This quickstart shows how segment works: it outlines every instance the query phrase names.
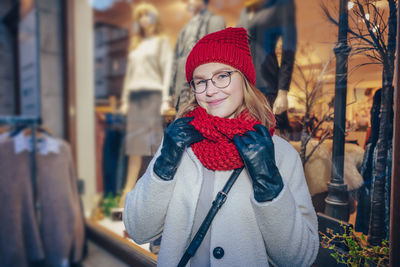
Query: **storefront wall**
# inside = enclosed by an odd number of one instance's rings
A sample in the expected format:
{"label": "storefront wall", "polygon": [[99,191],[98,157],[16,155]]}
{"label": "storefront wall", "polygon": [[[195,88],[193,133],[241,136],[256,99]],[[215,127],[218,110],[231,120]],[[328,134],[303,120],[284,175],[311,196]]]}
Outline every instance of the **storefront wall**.
{"label": "storefront wall", "polygon": [[84,181],[84,189],[83,200],[85,213],[88,217],[96,204],[95,199],[95,179],[96,175],[95,156],[95,152],[94,101],[94,86],[93,57],[94,53],[93,48],[93,24],[92,9],[88,1],[74,0],[73,5],[74,24],[73,33],[74,47],[75,53],[74,60],[75,64],[74,69],[75,84],[71,87],[75,89],[75,98],[76,104],[73,110],[69,110],[71,116],[76,117],[76,156],[78,177]]}
{"label": "storefront wall", "polygon": [[39,43],[40,47],[39,51],[40,59],[40,72],[41,116],[44,123],[52,132],[54,136],[65,138],[64,110],[64,90],[63,46],[62,17],[62,0],[53,1],[39,0],[37,2],[38,16],[38,26],[40,38]]}

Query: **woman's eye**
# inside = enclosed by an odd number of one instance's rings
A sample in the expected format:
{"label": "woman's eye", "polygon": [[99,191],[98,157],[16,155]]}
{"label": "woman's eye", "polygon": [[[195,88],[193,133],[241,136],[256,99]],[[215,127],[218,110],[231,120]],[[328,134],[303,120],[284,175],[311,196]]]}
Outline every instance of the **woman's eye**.
{"label": "woman's eye", "polygon": [[229,75],[228,73],[222,73],[217,75],[217,79],[224,79],[230,76]]}
{"label": "woman's eye", "polygon": [[195,81],[195,84],[196,86],[201,85],[203,85],[207,82],[204,80],[198,80],[200,81]]}

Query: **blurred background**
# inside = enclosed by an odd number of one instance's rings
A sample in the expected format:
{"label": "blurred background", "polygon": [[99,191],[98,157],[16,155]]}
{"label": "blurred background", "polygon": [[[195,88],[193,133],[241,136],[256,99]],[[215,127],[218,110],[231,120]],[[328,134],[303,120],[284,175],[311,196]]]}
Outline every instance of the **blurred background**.
{"label": "blurred background", "polygon": [[[138,245],[129,238],[121,221],[125,194],[133,189],[160,144],[163,130],[173,120],[177,110],[190,96],[190,91],[183,81],[185,57],[196,41],[206,34],[227,27],[243,26],[248,29],[256,68],[260,73],[269,71],[263,67],[271,56],[276,69],[270,76],[275,77],[275,98],[279,89],[287,91],[287,105],[282,108],[286,114],[278,132],[301,153],[308,185],[317,211],[324,211],[332,167],[333,116],[335,109],[335,47],[338,41],[338,18],[340,1],[296,0],[147,0],[0,0],[0,197],[2,201],[0,209],[0,266],[133,266],[153,266],[156,262],[159,243]],[[396,7],[397,1],[376,1],[346,0],[349,17],[349,45],[352,49],[348,58],[345,122],[344,179],[349,195],[349,222],[357,227],[355,231],[369,235],[374,163],[373,153],[379,133],[380,90],[383,86],[384,57],[390,50],[388,33],[391,2]],[[390,181],[386,181],[386,190],[382,197],[385,208],[382,238],[388,239]],[[271,83],[257,75],[257,82],[263,92],[270,92]],[[390,156],[391,144],[384,148]]]}

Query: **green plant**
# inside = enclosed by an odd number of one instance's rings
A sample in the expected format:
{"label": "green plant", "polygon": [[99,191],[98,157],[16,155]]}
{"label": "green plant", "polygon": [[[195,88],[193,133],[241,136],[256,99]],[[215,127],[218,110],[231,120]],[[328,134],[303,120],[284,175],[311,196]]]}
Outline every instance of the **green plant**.
{"label": "green plant", "polygon": [[322,238],[321,245],[323,248],[327,248],[333,251],[330,255],[339,263],[341,263],[351,267],[362,266],[389,266],[389,244],[387,240],[382,241],[381,245],[373,246],[368,245],[365,237],[362,233],[360,237],[356,235],[352,227],[347,227],[342,225],[343,229],[343,234],[335,233],[330,233],[329,236],[321,232],[320,233]]}
{"label": "green plant", "polygon": [[101,206],[106,216],[109,217],[111,216],[111,209],[119,207],[120,197],[120,195],[118,195],[114,196],[113,194],[109,193],[108,195],[103,198],[101,202]]}

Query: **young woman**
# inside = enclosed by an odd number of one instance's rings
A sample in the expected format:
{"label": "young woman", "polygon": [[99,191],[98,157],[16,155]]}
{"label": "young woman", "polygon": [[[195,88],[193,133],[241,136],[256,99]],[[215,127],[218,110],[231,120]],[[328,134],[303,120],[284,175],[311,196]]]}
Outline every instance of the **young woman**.
{"label": "young woman", "polygon": [[315,259],[319,245],[316,215],[312,205],[299,156],[289,143],[273,134],[275,122],[270,106],[261,92],[255,88],[255,73],[249,49],[246,31],[242,28],[228,28],[205,36],[195,45],[188,57],[186,65],[186,77],[194,94],[193,98],[180,112],[177,119],[166,130],[161,148],[156,154],[144,175],[127,197],[123,220],[129,235],[138,243],[146,243],[163,234],[158,260],[158,266],[176,266],[193,238],[207,213],[215,196],[224,186],[234,169],[245,166],[228,194],[226,202],[216,215],[201,245],[190,261],[190,266],[267,266],[271,263],[278,266],[310,266]]}

